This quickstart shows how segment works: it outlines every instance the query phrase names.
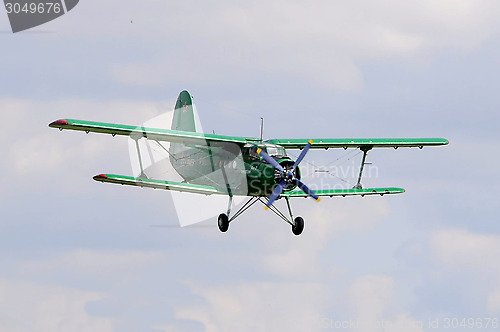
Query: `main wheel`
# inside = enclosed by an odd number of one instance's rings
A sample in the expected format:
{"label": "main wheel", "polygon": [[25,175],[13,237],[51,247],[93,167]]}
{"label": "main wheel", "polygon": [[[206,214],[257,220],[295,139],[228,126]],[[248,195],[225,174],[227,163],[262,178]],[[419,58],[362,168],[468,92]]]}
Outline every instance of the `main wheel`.
{"label": "main wheel", "polygon": [[221,232],[225,232],[228,230],[229,224],[228,216],[225,214],[223,213],[219,215],[218,220],[218,225],[219,229]]}
{"label": "main wheel", "polygon": [[292,231],[294,235],[300,235],[302,232],[304,228],[304,221],[302,217],[296,217],[294,220],[294,224],[292,227]]}

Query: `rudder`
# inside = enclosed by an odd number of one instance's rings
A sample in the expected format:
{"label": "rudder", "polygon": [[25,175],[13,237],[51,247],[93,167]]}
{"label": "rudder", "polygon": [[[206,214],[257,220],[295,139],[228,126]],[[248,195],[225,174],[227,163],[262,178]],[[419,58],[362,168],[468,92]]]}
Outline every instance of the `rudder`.
{"label": "rudder", "polygon": [[173,130],[185,131],[190,132],[196,132],[196,125],[194,112],[192,100],[191,96],[188,91],[184,90],[179,94],[175,107],[171,128]]}

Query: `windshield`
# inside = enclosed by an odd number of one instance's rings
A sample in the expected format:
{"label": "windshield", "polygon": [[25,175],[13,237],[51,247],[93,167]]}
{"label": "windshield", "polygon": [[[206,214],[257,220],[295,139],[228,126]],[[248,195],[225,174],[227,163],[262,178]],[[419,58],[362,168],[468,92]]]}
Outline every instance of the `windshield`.
{"label": "windshield", "polygon": [[267,153],[272,156],[286,156],[285,150],[283,147],[279,146],[266,146]]}

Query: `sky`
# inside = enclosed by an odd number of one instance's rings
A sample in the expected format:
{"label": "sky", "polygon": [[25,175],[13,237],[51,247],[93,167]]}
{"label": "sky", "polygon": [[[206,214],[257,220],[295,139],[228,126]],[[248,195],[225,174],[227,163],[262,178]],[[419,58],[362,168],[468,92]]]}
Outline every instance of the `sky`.
{"label": "sky", "polygon": [[[2,161],[0,171],[0,331],[306,331],[441,331],[458,330],[497,331],[500,312],[500,232],[497,195],[498,177],[500,54],[500,2],[483,0],[355,1],[233,1],[203,2],[86,0],[58,19],[28,31],[12,34],[6,12],[0,8],[0,93]],[[303,234],[296,238],[287,224],[257,205],[236,220],[224,235],[217,229],[215,217],[193,227],[179,227],[174,202],[169,192],[103,184],[91,180],[98,173],[132,174],[127,138],[53,130],[47,124],[61,117],[138,125],[172,110],[179,91],[189,89],[206,132],[259,137],[260,117],[265,117],[264,138],[367,137],[443,137],[450,140],[449,146],[418,149],[380,149],[367,154],[373,173],[363,179],[366,186],[392,186],[406,188],[405,194],[380,197],[324,198],[319,204],[307,198],[293,201],[293,210],[306,220]],[[344,169],[356,169],[361,157],[334,150],[310,152],[304,161],[313,169],[341,161]],[[325,174],[326,180],[311,172],[306,182],[340,181]],[[348,175],[344,185],[355,182],[355,176]]]}

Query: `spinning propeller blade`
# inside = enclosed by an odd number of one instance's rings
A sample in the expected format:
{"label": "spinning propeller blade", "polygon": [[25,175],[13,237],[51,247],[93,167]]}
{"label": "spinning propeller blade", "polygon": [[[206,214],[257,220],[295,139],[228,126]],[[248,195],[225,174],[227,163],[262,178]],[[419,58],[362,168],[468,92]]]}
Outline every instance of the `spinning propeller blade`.
{"label": "spinning propeller blade", "polygon": [[257,151],[257,153],[263,157],[268,163],[272,165],[277,169],[282,172],[286,172],[285,171],[281,165],[273,158],[266,153],[265,151],[260,148],[258,148]]}
{"label": "spinning propeller blade", "polygon": [[320,201],[319,195],[318,197],[310,188],[309,188],[301,181],[297,179],[295,179],[295,182],[300,189],[307,194],[318,201]]}
{"label": "spinning propeller blade", "polygon": [[277,198],[278,198],[286,184],[286,180],[282,180],[274,189],[268,200],[268,201],[266,204],[266,209],[270,207]]}
{"label": "spinning propeller blade", "polygon": [[311,146],[311,144],[314,142],[311,140],[309,140],[307,144],[303,149],[299,156],[295,162],[293,166],[293,169],[295,169],[303,159],[307,153]]}
{"label": "spinning propeller blade", "polygon": [[276,169],[282,173],[283,178],[279,184],[277,184],[270,196],[266,204],[266,209],[270,208],[276,199],[278,199],[283,190],[287,184],[287,182],[292,183],[292,181],[304,192],[308,195],[314,198],[315,200],[320,201],[319,196],[314,193],[314,191],[309,188],[301,181],[295,177],[293,172],[304,158],[310,148],[313,141],[309,140],[308,144],[304,148],[295,162],[294,162],[292,170],[287,172],[275,159],[268,155],[265,151],[260,148],[257,149],[257,153],[266,161],[270,164]]}

